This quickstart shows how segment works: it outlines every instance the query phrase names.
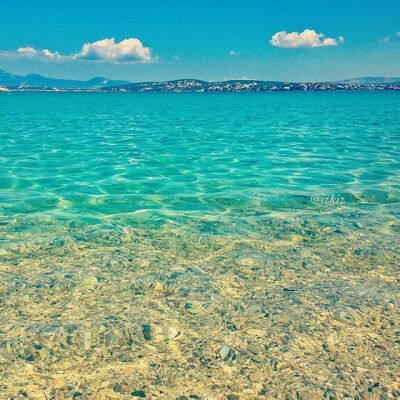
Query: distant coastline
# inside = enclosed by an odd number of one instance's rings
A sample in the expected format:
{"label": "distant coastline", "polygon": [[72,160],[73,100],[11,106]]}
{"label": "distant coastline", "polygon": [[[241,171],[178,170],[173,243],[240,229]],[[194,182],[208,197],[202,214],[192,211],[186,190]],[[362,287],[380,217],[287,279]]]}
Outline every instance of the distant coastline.
{"label": "distant coastline", "polygon": [[177,93],[188,92],[200,93],[205,92],[255,92],[310,91],[358,91],[362,90],[371,91],[395,91],[400,90],[400,77],[387,78],[383,77],[373,77],[355,78],[346,80],[330,82],[294,82],[251,80],[232,80],[212,82],[195,79],[183,79],[155,82],[144,82],[134,83],[118,80],[112,80],[102,77],[97,77],[87,81],[57,79],[49,78],[39,75],[28,75],[24,76],[16,75],[0,70],[0,92],[22,92],[26,91],[55,92],[169,92]]}
{"label": "distant coastline", "polygon": [[155,82],[139,83],[117,86],[94,88],[59,88],[55,87],[22,85],[15,87],[0,87],[0,92],[90,92],[113,93],[210,93],[267,92],[291,92],[320,91],[400,91],[400,83],[386,84],[353,84],[324,82],[308,83],[289,83],[279,82],[273,83],[258,81],[247,81],[205,82],[200,83],[195,80],[179,80],[177,81]]}

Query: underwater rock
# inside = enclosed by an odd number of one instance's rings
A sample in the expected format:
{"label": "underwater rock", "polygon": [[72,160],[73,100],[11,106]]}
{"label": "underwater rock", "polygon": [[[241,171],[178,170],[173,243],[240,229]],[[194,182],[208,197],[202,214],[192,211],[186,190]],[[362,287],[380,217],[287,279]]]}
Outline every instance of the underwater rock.
{"label": "underwater rock", "polygon": [[236,359],[236,355],[233,349],[226,345],[225,345],[220,349],[219,354],[220,358],[225,361],[232,359],[232,360]]}
{"label": "underwater rock", "polygon": [[253,382],[259,382],[263,380],[263,375],[258,371],[254,371],[249,374],[249,380]]}
{"label": "underwater rock", "polygon": [[178,336],[181,333],[178,330],[173,327],[169,327],[168,330],[168,335],[170,338],[174,338]]}
{"label": "underwater rock", "polygon": [[144,338],[148,341],[152,340],[152,329],[150,325],[146,324],[145,324],[143,325],[142,326],[142,333]]}
{"label": "underwater rock", "polygon": [[321,396],[317,395],[315,392],[308,390],[306,390],[299,393],[298,394],[298,398],[301,400],[317,400],[321,399]]}
{"label": "underwater rock", "polygon": [[156,292],[162,292],[164,289],[164,287],[162,283],[158,281],[153,284],[153,291]]}
{"label": "underwater rock", "polygon": [[118,383],[116,383],[115,385],[114,383],[113,390],[113,391],[119,393],[123,393],[124,391],[124,389],[122,385]]}
{"label": "underwater rock", "polygon": [[265,336],[265,332],[263,330],[255,328],[251,329],[248,329],[247,332],[249,335],[254,336],[261,337]]}
{"label": "underwater rock", "polygon": [[145,398],[146,396],[145,392],[142,390],[136,390],[132,392],[131,391],[131,396],[139,398]]}

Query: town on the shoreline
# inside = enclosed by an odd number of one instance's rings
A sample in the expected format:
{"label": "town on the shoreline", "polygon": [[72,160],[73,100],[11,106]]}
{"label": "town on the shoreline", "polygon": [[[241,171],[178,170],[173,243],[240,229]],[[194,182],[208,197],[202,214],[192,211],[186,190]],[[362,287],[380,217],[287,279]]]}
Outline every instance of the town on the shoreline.
{"label": "town on the shoreline", "polygon": [[107,88],[103,88],[103,91],[132,92],[259,92],[282,91],[318,91],[341,90],[400,90],[400,82],[393,84],[356,84],[328,82],[320,82],[314,83],[310,82],[302,83],[249,80],[234,80],[219,82],[210,82],[195,80],[185,79],[180,80],[161,82],[137,83]]}
{"label": "town on the shoreline", "polygon": [[21,84],[17,86],[6,86],[0,87],[0,91],[7,92],[14,91],[18,92],[25,91],[64,92],[171,92],[175,93],[190,92],[202,93],[207,92],[277,92],[300,91],[391,91],[400,90],[400,82],[388,83],[355,83],[343,81],[341,82],[285,82],[271,81],[249,80],[233,80],[217,82],[210,82],[193,79],[181,79],[172,81],[132,83],[114,86],[65,88],[48,86],[38,86],[25,84]]}

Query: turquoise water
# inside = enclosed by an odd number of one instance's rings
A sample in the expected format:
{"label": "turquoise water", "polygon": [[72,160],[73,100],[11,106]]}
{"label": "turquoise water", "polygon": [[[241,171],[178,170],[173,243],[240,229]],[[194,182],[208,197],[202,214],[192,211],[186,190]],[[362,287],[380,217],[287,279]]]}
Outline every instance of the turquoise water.
{"label": "turquoise water", "polygon": [[0,102],[1,136],[0,204],[2,218],[26,218],[45,215],[61,221],[74,220],[84,223],[124,223],[123,218],[133,218],[130,222],[155,224],[211,216],[220,216],[223,211],[233,216],[244,212],[316,208],[310,202],[310,195],[343,194],[349,204],[362,208],[369,204],[390,204],[399,200],[400,175],[398,118],[400,99],[396,93],[315,93],[212,95],[187,94],[183,95],[87,94],[27,94],[1,95]]}
{"label": "turquoise water", "polygon": [[[219,94],[16,93],[0,94],[0,276],[2,280],[1,342],[11,344],[2,359],[1,387],[10,397],[22,389],[65,399],[77,392],[95,400],[125,379],[127,396],[135,389],[144,389],[150,399],[204,393],[210,398],[235,393],[247,399],[291,393],[298,398],[324,398],[329,394],[357,396],[372,385],[375,393],[396,396],[395,378],[397,340],[400,189],[400,96],[394,92]],[[86,338],[97,335],[98,328],[119,340],[102,351]],[[77,345],[59,339],[72,327]],[[151,326],[154,334],[150,340],[140,333],[142,325]],[[102,367],[101,378],[81,374]],[[226,357],[219,351],[225,344],[232,350]],[[181,332],[177,338],[167,332],[171,327]],[[135,372],[125,372],[131,362]],[[102,387],[99,379],[112,385]]]}

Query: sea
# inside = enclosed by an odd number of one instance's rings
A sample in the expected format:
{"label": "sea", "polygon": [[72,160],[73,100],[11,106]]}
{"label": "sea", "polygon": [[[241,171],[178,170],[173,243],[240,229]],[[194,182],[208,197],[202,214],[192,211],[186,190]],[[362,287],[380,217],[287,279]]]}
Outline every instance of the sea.
{"label": "sea", "polygon": [[0,399],[12,399],[222,399],[297,399],[394,399],[400,396],[399,376],[400,154],[400,94],[393,92],[368,91],[342,92],[204,93],[57,93],[23,92],[0,93]]}

